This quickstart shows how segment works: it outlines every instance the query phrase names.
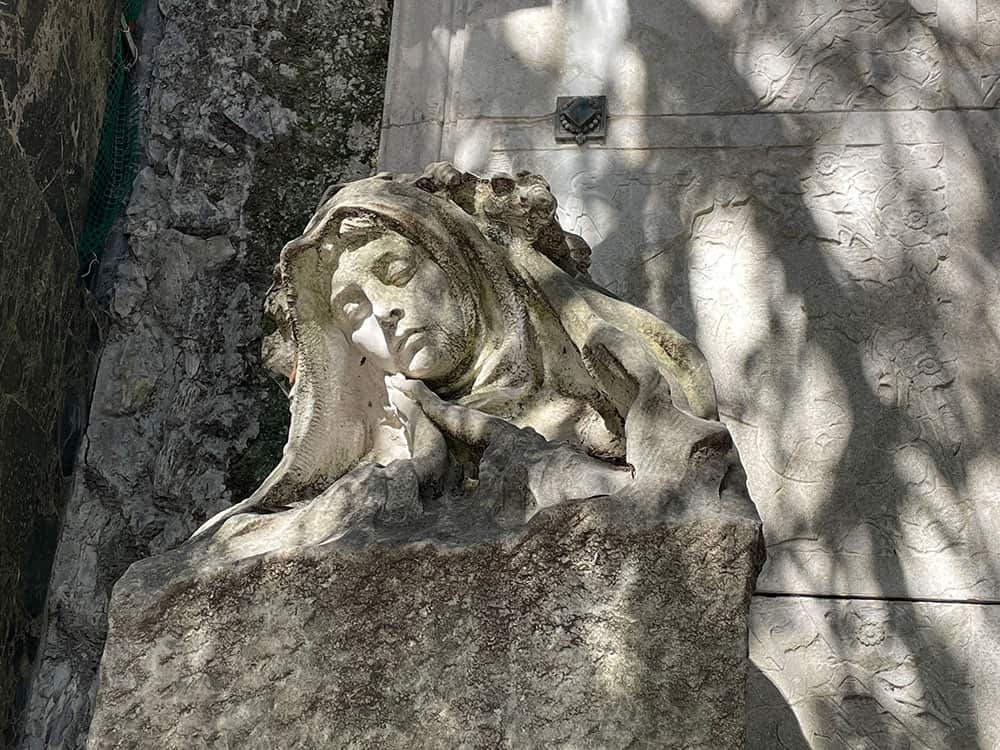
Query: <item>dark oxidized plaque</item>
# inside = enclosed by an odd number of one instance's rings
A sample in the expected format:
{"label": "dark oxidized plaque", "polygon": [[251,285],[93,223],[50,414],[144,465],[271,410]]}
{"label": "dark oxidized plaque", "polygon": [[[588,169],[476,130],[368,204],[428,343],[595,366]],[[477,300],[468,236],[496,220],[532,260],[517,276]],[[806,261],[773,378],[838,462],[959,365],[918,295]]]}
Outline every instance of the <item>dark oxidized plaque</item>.
{"label": "dark oxidized plaque", "polygon": [[557,97],[555,117],[555,141],[560,142],[575,142],[582,145],[587,140],[603,139],[606,134],[607,119],[606,96],[564,97]]}

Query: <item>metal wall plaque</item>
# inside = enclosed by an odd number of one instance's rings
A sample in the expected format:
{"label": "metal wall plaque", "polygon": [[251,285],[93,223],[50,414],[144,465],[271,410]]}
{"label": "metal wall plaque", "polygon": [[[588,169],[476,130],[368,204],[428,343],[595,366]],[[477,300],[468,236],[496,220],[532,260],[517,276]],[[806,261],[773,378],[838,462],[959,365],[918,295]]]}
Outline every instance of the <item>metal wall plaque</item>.
{"label": "metal wall plaque", "polygon": [[554,126],[556,142],[575,142],[582,145],[585,141],[603,139],[606,135],[607,117],[606,96],[557,97]]}

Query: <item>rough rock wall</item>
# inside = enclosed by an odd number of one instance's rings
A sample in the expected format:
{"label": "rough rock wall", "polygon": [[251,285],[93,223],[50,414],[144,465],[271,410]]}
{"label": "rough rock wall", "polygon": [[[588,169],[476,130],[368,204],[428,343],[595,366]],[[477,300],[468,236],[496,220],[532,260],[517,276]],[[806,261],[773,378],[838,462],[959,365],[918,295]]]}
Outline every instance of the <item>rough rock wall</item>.
{"label": "rough rock wall", "polygon": [[101,358],[86,439],[78,464],[49,591],[49,620],[27,716],[22,748],[80,748],[85,743],[106,627],[106,607],[113,583],[132,562],[178,545],[205,518],[247,494],[277,461],[285,435],[287,407],[284,396],[259,365],[261,304],[280,245],[300,232],[327,184],[371,173],[382,107],[390,8],[378,0],[276,2],[235,0],[208,5],[194,0],[162,0],[144,16],[152,75],[144,112],[145,166],[136,179],[125,222],[128,248],[118,268],[111,305],[111,329]]}
{"label": "rough rock wall", "polygon": [[77,281],[76,238],[82,225],[102,118],[116,2],[112,0],[6,0],[0,4],[0,264],[5,277],[0,288],[0,608],[0,746],[12,745],[43,624],[45,593],[64,502],[63,473],[70,471],[74,446],[74,412],[85,400],[88,379],[87,348],[91,319]]}
{"label": "rough rock wall", "polygon": [[[699,342],[717,380],[724,419],[734,432],[764,524],[769,556],[754,605],[752,651],[761,672],[749,700],[755,747],[997,747],[1000,723],[994,705],[1000,678],[976,661],[996,643],[1000,592],[1000,453],[994,432],[1000,421],[1000,319],[996,302],[1000,283],[1000,162],[996,146],[1000,132],[1000,2],[993,0],[612,0],[600,3],[519,0],[398,0],[379,167],[400,172],[443,157],[466,169],[531,169],[551,179],[566,225],[592,242],[594,275],[622,296],[662,316]],[[581,148],[554,142],[552,115],[557,96],[607,94],[610,112],[607,140]]]}

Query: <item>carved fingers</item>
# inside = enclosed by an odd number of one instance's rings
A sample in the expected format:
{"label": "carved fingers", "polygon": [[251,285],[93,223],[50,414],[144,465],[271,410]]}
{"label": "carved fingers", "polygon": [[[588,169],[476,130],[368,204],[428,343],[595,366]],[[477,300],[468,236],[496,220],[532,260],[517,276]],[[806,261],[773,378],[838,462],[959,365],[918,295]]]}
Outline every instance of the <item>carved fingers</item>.
{"label": "carved fingers", "polygon": [[483,447],[501,435],[517,428],[504,420],[487,414],[475,409],[444,401],[438,396],[422,381],[407,379],[399,374],[386,379],[391,391],[395,390],[402,396],[418,405],[421,412],[427,416],[442,432],[471,446]]}
{"label": "carved fingers", "polygon": [[[385,383],[390,404],[403,423],[405,435],[416,474],[422,488],[435,485],[445,472],[448,454],[444,438],[435,423],[422,406],[421,398],[425,401],[438,398],[422,382],[409,380],[400,375],[386,376]],[[419,391],[420,397],[413,395]]]}

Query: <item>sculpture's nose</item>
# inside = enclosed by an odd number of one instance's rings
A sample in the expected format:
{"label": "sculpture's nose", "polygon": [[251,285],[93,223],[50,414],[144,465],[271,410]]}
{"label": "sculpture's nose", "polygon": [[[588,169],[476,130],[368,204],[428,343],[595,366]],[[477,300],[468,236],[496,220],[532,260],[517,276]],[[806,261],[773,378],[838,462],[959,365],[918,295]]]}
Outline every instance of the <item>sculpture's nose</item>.
{"label": "sculpture's nose", "polygon": [[404,316],[404,311],[399,308],[391,308],[388,312],[382,313],[375,313],[380,325],[387,333],[393,333],[398,323]]}

